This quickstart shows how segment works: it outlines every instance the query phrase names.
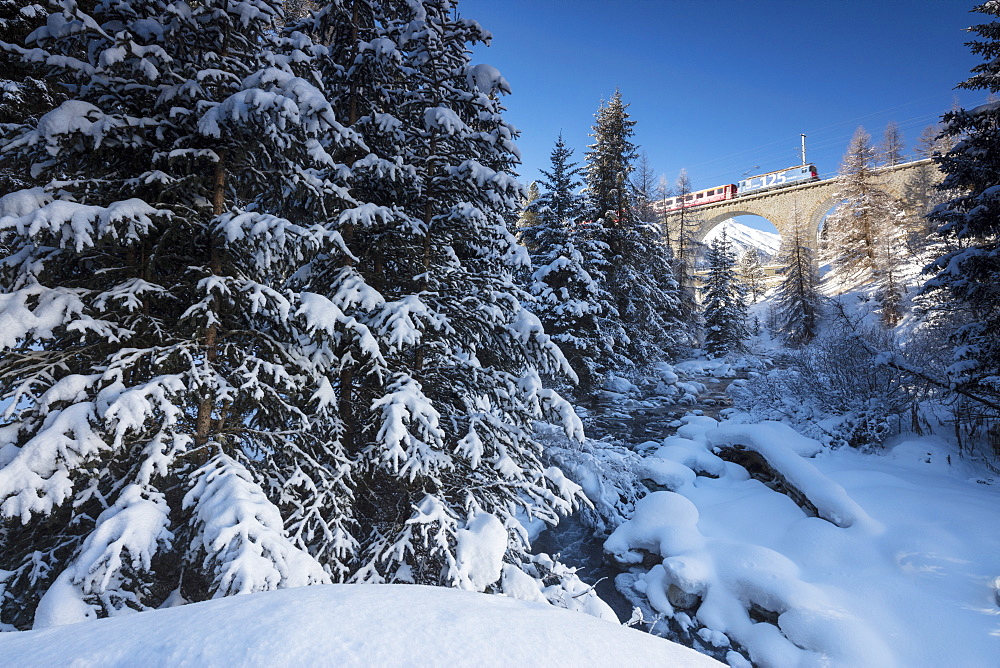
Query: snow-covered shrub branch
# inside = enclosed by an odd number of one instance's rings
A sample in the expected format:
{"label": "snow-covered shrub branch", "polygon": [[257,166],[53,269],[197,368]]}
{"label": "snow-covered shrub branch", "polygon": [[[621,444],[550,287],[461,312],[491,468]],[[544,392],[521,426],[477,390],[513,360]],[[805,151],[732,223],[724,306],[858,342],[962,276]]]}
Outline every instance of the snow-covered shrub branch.
{"label": "snow-covered shrub branch", "polygon": [[876,446],[902,428],[902,415],[911,409],[914,399],[906,376],[895,369],[877,363],[875,350],[900,350],[891,334],[880,327],[872,327],[853,335],[829,334],[780,360],[777,368],[765,374],[754,374],[745,381],[733,383],[729,391],[737,409],[750,413],[755,420],[768,419],[786,420],[808,435],[833,445],[850,445],[856,447]]}

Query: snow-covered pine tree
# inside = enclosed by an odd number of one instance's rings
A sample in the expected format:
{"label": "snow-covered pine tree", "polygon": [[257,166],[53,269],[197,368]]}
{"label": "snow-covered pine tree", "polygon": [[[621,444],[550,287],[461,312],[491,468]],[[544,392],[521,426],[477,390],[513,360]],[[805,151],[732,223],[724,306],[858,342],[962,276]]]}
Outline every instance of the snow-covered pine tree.
{"label": "snow-covered pine tree", "polygon": [[580,177],[582,170],[576,162],[570,162],[574,151],[566,146],[561,132],[550,155],[550,171],[541,170],[545,178],[541,183],[546,189],[545,195],[539,197],[536,209],[547,208],[555,220],[562,221],[566,224],[576,224],[584,222],[586,215],[587,199],[579,193],[583,183]]}
{"label": "snow-covered pine tree", "polygon": [[826,234],[825,246],[827,257],[833,267],[827,279],[836,281],[843,287],[876,281],[883,306],[891,311],[898,289],[894,268],[905,249],[898,227],[904,224],[902,206],[879,185],[875,167],[877,152],[864,129],[859,127],[852,139],[844,158],[838,178],[840,185],[839,196],[842,202],[828,218],[824,227]]}
{"label": "snow-covered pine tree", "polygon": [[751,299],[755,304],[764,294],[766,289],[766,277],[760,261],[760,252],[755,248],[749,246],[739,258],[738,269],[740,279],[745,287],[747,294]]}
{"label": "snow-covered pine tree", "polygon": [[353,143],[314,84],[276,67],[264,49],[279,11],[277,0],[131,0],[91,4],[89,13],[72,0],[54,6],[29,45],[14,46],[27,62],[48,63],[40,74],[68,82],[68,100],[3,144],[4,154],[27,166],[45,187],[11,193],[0,200],[0,234],[13,251],[0,262],[0,392],[5,403],[0,440],[0,558],[3,620],[22,629],[156,607],[169,598],[189,600],[327,581],[323,566],[287,536],[281,512],[315,497],[329,514],[348,493],[342,478],[345,457],[335,449],[336,414],[325,372],[329,364],[295,324],[298,314],[318,336],[344,336],[357,326],[334,309],[284,287],[285,279],[315,252],[343,246],[335,233],[290,223],[277,206],[338,185],[316,177],[316,170],[334,161],[318,140]]}
{"label": "snow-covered pine tree", "polygon": [[790,236],[783,240],[783,246],[779,261],[783,266],[781,282],[775,294],[775,309],[774,330],[789,344],[794,346],[808,344],[818,333],[821,304],[821,298],[818,292],[818,279],[813,251],[806,242],[805,235],[801,224],[797,222],[793,227]]}
{"label": "snow-covered pine tree", "polygon": [[[377,493],[368,486],[363,474],[371,465],[364,455],[380,428],[380,402],[389,392],[394,359],[420,338],[413,321],[427,315],[419,301],[407,293],[422,252],[419,223],[400,204],[417,186],[414,167],[403,163],[405,137],[397,107],[405,92],[400,88],[408,75],[399,30],[408,10],[406,4],[361,0],[323,0],[299,22],[286,25],[279,40],[278,64],[303,76],[316,76],[336,114],[356,142],[345,144],[334,134],[319,141],[333,159],[315,173],[336,187],[315,190],[295,207],[304,220],[317,221],[340,240],[346,253],[322,253],[295,275],[293,283],[308,291],[312,300],[344,318],[335,337],[322,337],[320,332],[310,332],[328,368],[329,400],[336,404],[339,419],[329,437],[344,454],[342,479],[349,480],[352,507],[315,502],[300,503],[289,516],[289,529],[298,541],[323,559],[337,582],[352,579],[362,564],[361,555],[371,537],[371,517],[379,515]],[[320,479],[306,478],[305,486],[321,490],[326,488]]]}
{"label": "snow-covered pine tree", "polygon": [[639,156],[630,178],[630,183],[636,212],[639,222],[656,222],[656,215],[653,206],[657,196],[657,179],[647,153],[643,151]]}
{"label": "snow-covered pine tree", "polygon": [[891,120],[885,128],[882,141],[877,148],[878,162],[881,166],[893,166],[901,164],[906,161],[905,150],[905,145],[902,133],[897,123]]}
{"label": "snow-covered pine tree", "polygon": [[[330,42],[325,86],[345,90],[350,128],[362,137],[370,153],[345,157],[354,204],[329,220],[330,229],[340,232],[356,261],[316,260],[302,275],[310,287],[365,326],[382,354],[378,359],[341,362],[353,374],[333,376],[329,383],[338,397],[353,396],[344,419],[350,426],[352,518],[358,548],[347,577],[360,582],[418,582],[482,590],[499,588],[500,559],[518,565],[526,559],[526,540],[514,515],[520,512],[552,522],[577,502],[580,491],[557,470],[540,464],[541,447],[533,435],[533,421],[548,418],[579,438],[580,424],[568,403],[541,383],[540,376],[573,375],[568,363],[521,301],[531,299],[513,283],[513,270],[526,266],[528,257],[509,229],[524,193],[510,171],[517,158],[513,128],[504,121],[498,95],[509,92],[508,84],[492,66],[470,64],[468,47],[489,37],[476,22],[459,17],[450,0],[400,0],[396,2],[328,2],[304,29],[322,35],[334,29],[341,38]],[[489,566],[479,569],[467,550],[479,538],[488,539]]]}
{"label": "snow-covered pine tree", "polygon": [[745,301],[745,289],[738,278],[735,266],[736,262],[731,250],[727,235],[723,232],[710,245],[706,258],[709,269],[705,287],[704,308],[704,329],[705,349],[712,357],[721,357],[731,352],[742,350],[745,346],[745,340],[749,335],[746,324],[747,308]]}
{"label": "snow-covered pine tree", "polygon": [[[948,151],[934,157],[945,177],[940,189],[952,192],[952,197],[929,215],[938,226],[938,233],[952,248],[927,267],[934,275],[924,289],[937,299],[936,311],[951,311],[953,319],[954,360],[948,371],[950,381],[960,389],[996,402],[1000,394],[1000,300],[996,288],[1000,283],[1000,145],[1000,102],[993,101],[972,109],[956,109],[945,114],[943,137],[958,142]],[[976,6],[973,11],[989,16],[992,20],[969,28],[979,37],[967,43],[973,53],[985,60],[971,70],[973,75],[958,86],[965,89],[1000,92],[1000,60],[1000,3],[988,2]]]}
{"label": "snow-covered pine tree", "polygon": [[634,364],[639,365],[675,355],[689,344],[689,337],[682,319],[681,287],[675,279],[670,257],[659,225],[639,223],[629,182],[637,152],[632,140],[635,122],[630,118],[620,92],[616,90],[610,101],[599,106],[592,132],[595,142],[587,153],[587,191],[591,218],[603,222],[603,240],[607,246],[607,285],[614,301],[621,327],[629,334],[623,346]]}
{"label": "snow-covered pine tree", "polygon": [[626,364],[614,343],[627,339],[617,318],[618,313],[606,288],[607,246],[601,239],[603,232],[601,220],[584,222],[586,199],[579,194],[581,169],[571,160],[573,151],[567,148],[560,134],[550,155],[550,171],[541,170],[545,178],[541,182],[545,190],[532,205],[535,224],[522,230],[522,239],[531,252],[535,271],[531,274],[529,289],[536,299],[531,307],[568,359],[579,380],[578,397],[587,396],[607,369],[618,368]]}

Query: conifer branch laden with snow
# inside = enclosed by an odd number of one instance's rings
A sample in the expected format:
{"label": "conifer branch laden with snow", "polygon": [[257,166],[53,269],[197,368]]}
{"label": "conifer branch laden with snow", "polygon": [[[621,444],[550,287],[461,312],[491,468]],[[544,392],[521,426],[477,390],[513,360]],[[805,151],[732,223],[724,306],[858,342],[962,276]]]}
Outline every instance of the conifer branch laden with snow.
{"label": "conifer branch laden with snow", "polygon": [[[6,401],[0,474],[4,530],[4,621],[20,626],[43,625],[156,607],[175,589],[185,599],[287,586],[309,571],[317,582],[328,577],[314,557],[292,544],[268,492],[286,487],[277,497],[287,507],[299,504],[295,484],[304,467],[293,452],[317,441],[315,397],[325,376],[295,319],[301,296],[283,286],[288,275],[310,256],[339,245],[330,233],[293,223],[268,206],[306,191],[336,185],[302,177],[331,159],[317,138],[343,132],[316,86],[272,65],[262,50],[279,7],[264,0],[172,4],[137,0],[85,10],[68,1],[49,14],[30,44],[10,47],[71,91],[70,98],[5,141],[4,152],[39,184],[0,199],[0,233],[11,252],[0,264],[0,318],[5,322],[0,387]],[[226,499],[249,498],[260,508],[226,520],[233,503],[205,504],[215,493],[193,491],[210,476],[196,471],[208,462],[224,462],[242,491],[222,494]],[[336,453],[322,453],[316,467],[335,470]],[[335,508],[347,493],[331,485],[328,501]]]}
{"label": "conifer branch laden with snow", "polygon": [[[945,252],[927,266],[926,272],[934,274],[923,287],[928,305],[951,333],[952,357],[946,371],[948,383],[981,401],[995,404],[1000,393],[1000,347],[996,333],[1000,324],[1000,303],[996,288],[1000,281],[1000,227],[997,215],[1000,210],[1000,171],[996,167],[996,156],[1000,154],[1000,103],[988,102],[972,109],[957,109],[944,114],[943,130],[936,141],[940,150],[934,154],[935,164],[946,175],[938,190],[950,196],[927,216],[945,245]],[[1000,6],[995,2],[985,2],[972,9],[993,19],[968,29],[978,37],[967,43],[973,54],[982,56],[984,61],[972,69],[972,76],[958,85],[962,89],[998,92],[997,75],[1000,64],[996,59],[1000,38]]]}

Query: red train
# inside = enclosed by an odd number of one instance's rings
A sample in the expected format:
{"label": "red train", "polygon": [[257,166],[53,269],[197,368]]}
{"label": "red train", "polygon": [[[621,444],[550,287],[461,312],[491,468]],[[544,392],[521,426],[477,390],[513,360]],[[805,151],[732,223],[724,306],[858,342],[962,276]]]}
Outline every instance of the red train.
{"label": "red train", "polygon": [[734,198],[737,193],[737,187],[734,183],[690,193],[682,197],[671,197],[654,203],[654,210],[658,213],[677,210],[684,208],[726,200]]}
{"label": "red train", "polygon": [[807,182],[819,180],[818,173],[814,165],[807,164],[775,171],[741,180],[738,185],[730,184],[693,192],[681,197],[670,197],[653,204],[654,210],[660,213],[716,202]]}

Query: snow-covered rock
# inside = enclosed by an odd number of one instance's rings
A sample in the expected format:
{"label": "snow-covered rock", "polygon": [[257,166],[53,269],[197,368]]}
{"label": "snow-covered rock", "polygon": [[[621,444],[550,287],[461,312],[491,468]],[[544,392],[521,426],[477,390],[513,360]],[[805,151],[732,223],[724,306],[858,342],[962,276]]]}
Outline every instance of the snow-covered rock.
{"label": "snow-covered rock", "polygon": [[608,374],[603,383],[603,389],[607,391],[619,394],[626,395],[637,390],[637,388],[633,383],[626,379],[612,374]]}
{"label": "snow-covered rock", "polygon": [[[734,667],[746,658],[760,666],[893,666],[992,665],[1000,649],[996,626],[1000,602],[1000,536],[984,527],[1000,526],[1000,492],[989,476],[973,475],[969,464],[953,460],[937,437],[903,440],[885,457],[844,449],[831,451],[782,423],[737,424],[692,414],[676,422],[677,431],[641,462],[640,475],[672,490],[652,492],[636,504],[634,514],[611,534],[603,546],[610,557],[630,570],[617,580],[624,593],[646,607],[643,614],[662,615],[674,625],[715,648],[732,648],[727,659]],[[740,448],[764,461],[784,484],[754,479],[742,465],[720,459],[712,450]],[[809,503],[817,517],[804,510],[801,495]]]}

